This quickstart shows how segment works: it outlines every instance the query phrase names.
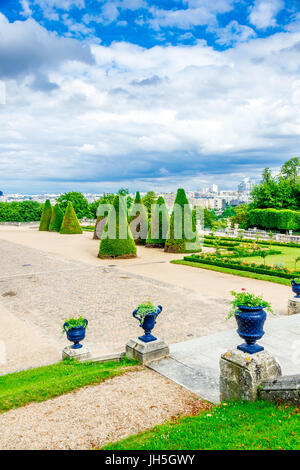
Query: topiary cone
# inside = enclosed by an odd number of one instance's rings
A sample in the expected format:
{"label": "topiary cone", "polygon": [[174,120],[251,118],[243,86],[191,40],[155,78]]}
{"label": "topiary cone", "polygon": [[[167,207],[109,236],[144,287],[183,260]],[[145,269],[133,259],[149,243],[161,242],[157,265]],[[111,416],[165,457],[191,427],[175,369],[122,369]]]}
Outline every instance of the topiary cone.
{"label": "topiary cone", "polygon": [[136,247],[128,224],[126,203],[124,202],[122,197],[116,196],[113,202],[113,208],[109,213],[106,226],[102,234],[102,239],[100,243],[99,254],[98,253],[99,258],[132,258],[136,257]]}
{"label": "topiary cone", "polygon": [[[192,215],[192,211],[185,193],[183,188],[178,189],[170,221],[170,227],[165,246],[165,252],[178,253],[196,252],[200,251],[200,243],[198,249],[187,249],[187,243],[193,243],[199,241],[198,234],[194,238],[188,239],[186,233],[188,227],[191,227],[193,232],[196,232],[196,223],[195,219]],[[181,231],[176,226],[176,223],[180,226],[181,223]],[[180,221],[175,220],[175,213]],[[178,233],[175,232],[175,229],[178,229]],[[175,206],[177,211],[175,212]]]}
{"label": "topiary cone", "polygon": [[78,219],[73,207],[72,202],[69,201],[67,206],[63,220],[60,231],[61,234],[82,234],[82,230],[79,223]]}
{"label": "topiary cone", "polygon": [[49,231],[54,232],[60,232],[60,231],[64,216],[64,214],[59,204],[56,204],[52,210],[52,214],[49,227]]}
{"label": "topiary cone", "polygon": [[52,208],[51,204],[49,200],[46,200],[42,214],[40,221],[39,231],[48,231],[51,219],[52,213]]}
{"label": "topiary cone", "polygon": [[130,229],[131,229],[135,243],[138,245],[145,245],[148,232],[148,219],[147,212],[143,203],[142,202],[141,197],[139,192],[136,192],[136,196],[133,204],[130,211],[129,220]]}
{"label": "topiary cone", "polygon": [[146,247],[164,247],[169,229],[170,221],[169,213],[165,204],[164,198],[160,196],[157,200],[152,211],[151,218],[151,224],[149,228],[148,236],[146,242]]}

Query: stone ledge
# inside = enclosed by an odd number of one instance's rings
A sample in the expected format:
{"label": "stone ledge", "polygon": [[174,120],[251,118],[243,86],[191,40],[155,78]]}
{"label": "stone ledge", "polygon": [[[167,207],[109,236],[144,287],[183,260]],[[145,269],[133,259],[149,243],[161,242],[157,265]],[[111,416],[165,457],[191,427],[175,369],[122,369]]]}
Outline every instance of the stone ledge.
{"label": "stone ledge", "polygon": [[289,403],[296,405],[300,405],[300,375],[292,375],[288,376],[283,376],[273,380],[269,380],[263,381],[259,387],[258,392],[259,398],[270,401],[275,401],[280,400],[284,402]]}
{"label": "stone ledge", "polygon": [[289,299],[288,304],[288,315],[300,314],[300,298],[291,298],[293,299]]}
{"label": "stone ledge", "polygon": [[130,359],[135,359],[139,361],[144,364],[148,362],[161,359],[169,356],[170,352],[168,346],[163,340],[157,339],[154,341],[146,343],[137,338],[138,339],[130,339],[126,346],[126,356]]}
{"label": "stone ledge", "polygon": [[270,379],[274,379],[281,375],[281,368],[275,359],[266,350],[250,355],[239,350],[235,349],[227,352],[221,355],[220,364],[220,393],[221,401],[232,400],[241,400],[254,401],[257,397],[257,387],[264,381]]}
{"label": "stone ledge", "polygon": [[68,358],[70,359],[72,358],[82,362],[86,361],[91,360],[91,354],[89,350],[86,346],[82,346],[84,347],[78,349],[74,349],[73,350],[71,346],[67,346],[63,349],[62,354],[62,359]]}

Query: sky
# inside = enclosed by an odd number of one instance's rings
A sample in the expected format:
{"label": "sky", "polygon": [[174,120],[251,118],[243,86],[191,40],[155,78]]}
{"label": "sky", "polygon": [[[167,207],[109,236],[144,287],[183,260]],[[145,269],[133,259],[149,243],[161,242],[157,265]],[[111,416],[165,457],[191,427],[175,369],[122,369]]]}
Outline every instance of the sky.
{"label": "sky", "polygon": [[0,190],[6,192],[41,193],[71,191],[98,192],[113,191],[126,186],[132,191],[170,191],[179,187],[194,190],[216,183],[223,189],[234,189],[245,175],[258,181],[263,167],[271,167],[275,172],[286,159],[299,156],[300,142],[300,0],[80,0],[0,0]]}

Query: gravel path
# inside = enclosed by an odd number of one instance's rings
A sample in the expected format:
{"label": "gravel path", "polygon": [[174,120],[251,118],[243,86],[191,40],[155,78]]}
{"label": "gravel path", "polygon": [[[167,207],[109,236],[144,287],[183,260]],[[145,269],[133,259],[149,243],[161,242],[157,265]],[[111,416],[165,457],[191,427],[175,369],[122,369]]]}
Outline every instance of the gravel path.
{"label": "gravel path", "polygon": [[[0,277],[0,301],[3,307],[9,311],[11,327],[6,330],[0,329],[0,340],[5,341],[10,351],[9,364],[4,370],[0,363],[0,373],[9,370],[14,371],[28,366],[28,362],[34,357],[34,351],[26,352],[27,342],[35,346],[34,335],[38,335],[56,349],[57,356],[68,341],[61,333],[61,326],[67,317],[83,315],[90,321],[85,343],[95,355],[124,350],[126,342],[132,337],[137,337],[141,332],[137,322],[130,314],[139,303],[150,298],[154,303],[163,305],[163,311],[157,322],[155,333],[169,344],[212,333],[232,327],[232,322],[225,322],[226,304],[224,300],[215,299],[198,292],[142,276],[138,274],[121,271],[117,267],[101,266],[97,267],[70,260],[65,260],[50,254],[5,241],[0,239],[0,258],[3,262]],[[14,317],[18,322],[18,332],[23,334],[23,338],[17,344],[14,332]],[[45,352],[42,363],[52,362],[53,355]],[[11,344],[16,344],[15,356]],[[40,353],[40,343],[35,350]],[[18,353],[23,348],[23,356]],[[159,270],[160,264],[156,264]]]}
{"label": "gravel path", "polygon": [[177,417],[179,415],[196,414],[202,409],[208,409],[210,405],[200,400],[193,394],[156,373],[146,369],[138,371],[133,371],[106,381],[101,384],[87,387],[42,403],[32,404],[0,415],[0,446],[1,450],[12,449],[32,450],[59,449],[88,449],[102,446],[111,441],[115,441],[144,430]]}

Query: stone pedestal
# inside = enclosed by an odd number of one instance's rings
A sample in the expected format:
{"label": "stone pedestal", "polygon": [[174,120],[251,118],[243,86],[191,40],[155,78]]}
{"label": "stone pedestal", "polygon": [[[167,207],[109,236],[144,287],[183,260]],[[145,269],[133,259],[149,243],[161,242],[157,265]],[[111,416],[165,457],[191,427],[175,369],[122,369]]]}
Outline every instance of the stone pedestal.
{"label": "stone pedestal", "polygon": [[221,401],[229,401],[238,400],[255,401],[257,397],[258,387],[263,381],[276,378],[282,375],[280,366],[275,359],[266,350],[250,355],[239,350],[235,349],[227,352],[221,355],[220,364],[220,397]]}
{"label": "stone pedestal", "polygon": [[82,362],[86,361],[91,360],[91,354],[89,350],[86,346],[81,347],[83,348],[76,349],[72,349],[71,346],[67,346],[63,349],[62,354],[62,359],[68,358],[69,359],[73,358],[77,360]]}
{"label": "stone pedestal", "polygon": [[144,364],[151,361],[161,359],[165,357],[169,356],[169,348],[167,344],[163,341],[159,339],[148,343],[144,342],[139,339],[131,339],[126,345],[126,354],[127,358],[132,359],[138,360]]}
{"label": "stone pedestal", "polygon": [[293,299],[289,299],[288,304],[288,315],[299,314],[300,312],[300,298],[291,298]]}

